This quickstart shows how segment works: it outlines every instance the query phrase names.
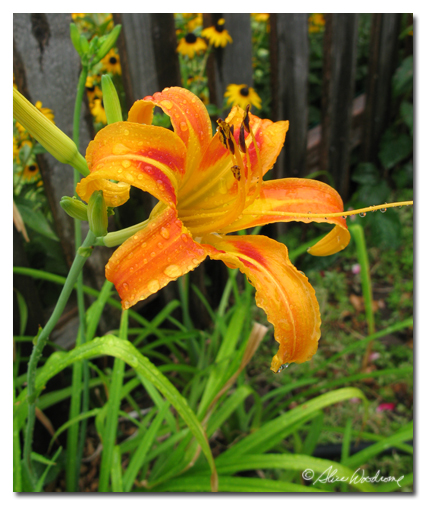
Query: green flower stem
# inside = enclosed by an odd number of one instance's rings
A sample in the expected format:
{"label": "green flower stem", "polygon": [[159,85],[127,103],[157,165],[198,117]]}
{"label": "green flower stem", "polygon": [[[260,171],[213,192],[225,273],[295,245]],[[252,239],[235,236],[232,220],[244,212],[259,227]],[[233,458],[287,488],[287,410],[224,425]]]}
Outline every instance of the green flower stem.
{"label": "green flower stem", "polygon": [[[32,439],[35,421],[35,404],[37,396],[35,386],[36,371],[38,362],[42,354],[43,349],[51,333],[59,319],[63,311],[80,273],[87,259],[87,255],[82,255],[77,253],[55,308],[49,320],[38,336],[31,355],[28,366],[28,374],[27,378],[28,390],[27,403],[28,401],[28,418],[27,422],[23,455],[24,464],[32,477],[31,464]],[[90,230],[82,246],[86,248],[93,246],[96,238]]]}
{"label": "green flower stem", "polygon": [[[67,460],[66,483],[67,491],[72,492],[77,490],[78,477],[80,462],[78,457],[79,453],[80,444],[84,444],[85,434],[85,424],[81,425],[78,423],[69,428],[68,432],[67,453]],[[72,389],[73,393],[71,398],[70,413],[70,417],[75,417],[88,410],[89,398],[89,390],[88,386],[89,374],[88,363],[85,361],[73,365],[72,384]],[[80,121],[82,104],[88,72],[88,65],[83,65],[79,78],[74,109],[73,126],[73,140],[79,150],[80,143]],[[83,275],[81,270],[77,278],[77,301],[79,320],[79,331],[76,345],[80,345],[86,343],[86,333],[85,308],[83,288]],[[81,221],[74,219],[74,228],[75,244],[76,252],[81,245],[82,239]],[[80,173],[74,169],[74,189],[80,180]],[[83,378],[83,401],[81,398],[81,384]],[[78,442],[79,434],[80,427],[80,443]]]}
{"label": "green flower stem", "polygon": [[95,245],[99,245],[109,247],[114,247],[121,244],[136,233],[147,226],[149,220],[139,223],[136,225],[123,229],[119,231],[108,233],[106,236],[97,238]]}

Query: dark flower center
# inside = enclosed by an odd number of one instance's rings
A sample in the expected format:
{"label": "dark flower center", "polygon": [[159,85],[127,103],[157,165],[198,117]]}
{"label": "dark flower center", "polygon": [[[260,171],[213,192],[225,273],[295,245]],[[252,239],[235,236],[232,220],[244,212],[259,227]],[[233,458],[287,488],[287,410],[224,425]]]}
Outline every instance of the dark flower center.
{"label": "dark flower center", "polygon": [[93,92],[95,89],[95,87],[93,86],[86,86],[86,90],[89,92]]}
{"label": "dark flower center", "polygon": [[224,23],[221,24],[217,23],[216,22],[215,28],[218,33],[222,33],[224,31],[225,27],[224,28]]}
{"label": "dark flower center", "polygon": [[191,32],[192,33],[188,33],[185,37],[185,41],[189,44],[192,44],[196,42],[197,38],[196,35],[195,35]]}
{"label": "dark flower center", "polygon": [[37,170],[37,166],[36,165],[32,165],[28,167],[28,170],[31,172],[35,172]]}
{"label": "dark flower center", "polygon": [[117,63],[117,59],[114,56],[110,57],[109,62],[109,63],[113,65]]}
{"label": "dark flower center", "polygon": [[247,97],[249,94],[249,90],[247,86],[244,87],[240,89],[240,93],[242,96]]}

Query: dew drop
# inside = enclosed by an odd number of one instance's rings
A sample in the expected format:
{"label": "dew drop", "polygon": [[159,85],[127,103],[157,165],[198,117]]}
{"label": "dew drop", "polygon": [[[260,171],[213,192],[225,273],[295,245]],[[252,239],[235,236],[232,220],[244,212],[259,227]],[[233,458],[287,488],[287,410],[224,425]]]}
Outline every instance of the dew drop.
{"label": "dew drop", "polygon": [[278,370],[277,373],[279,373],[283,370],[288,368],[290,364],[288,363],[282,365],[281,366]]}
{"label": "dew drop", "polygon": [[187,242],[188,240],[188,236],[184,233],[182,233],[181,238],[183,242]]}
{"label": "dew drop", "polygon": [[157,254],[153,251],[154,252],[151,252],[150,256],[154,258],[156,255]]}
{"label": "dew drop", "polygon": [[121,168],[118,168],[117,173],[121,174],[123,172],[123,168],[119,167]]}
{"label": "dew drop", "polygon": [[129,287],[127,283],[125,281],[122,286],[124,291],[128,291]]}
{"label": "dew drop", "polygon": [[170,264],[164,271],[164,274],[171,278],[176,278],[180,276],[181,275],[181,271],[180,267],[174,264]]}
{"label": "dew drop", "polygon": [[149,282],[147,288],[148,286],[148,290],[152,293],[154,293],[158,291],[160,287],[159,281],[157,280],[153,280]]}
{"label": "dew drop", "polygon": [[147,245],[147,243],[145,242],[144,243],[143,241],[142,246],[144,249]]}
{"label": "dew drop", "polygon": [[134,269],[133,267],[130,267],[129,270],[130,273],[133,273]]}
{"label": "dew drop", "polygon": [[158,242],[157,246],[158,246],[159,249],[162,249],[164,246],[162,242]]}
{"label": "dew drop", "polygon": [[363,212],[358,215],[362,218],[366,216],[366,214],[367,213]]}
{"label": "dew drop", "polygon": [[184,131],[188,130],[188,127],[186,122],[184,121],[183,120],[180,124],[181,130]]}
{"label": "dew drop", "polygon": [[137,176],[138,180],[142,180],[144,176],[142,175],[144,174],[140,174]]}
{"label": "dew drop", "polygon": [[[130,307],[130,303],[127,301],[125,301],[123,305],[124,305],[124,308],[125,310],[129,308]],[[115,344],[115,341],[110,342],[114,344]]]}
{"label": "dew drop", "polygon": [[160,231],[160,235],[161,234],[163,238],[167,240],[170,236],[169,230],[167,228],[163,227],[162,227]]}
{"label": "dew drop", "polygon": [[164,100],[160,102],[166,109],[170,110],[173,106],[172,102],[171,102],[168,100]]}
{"label": "dew drop", "polygon": [[128,160],[124,160],[122,161],[122,165],[124,168],[128,168],[131,164],[132,163]]}
{"label": "dew drop", "polygon": [[[384,213],[387,211],[387,208],[384,208],[380,209],[381,212]],[[386,201],[385,204],[387,203]]]}
{"label": "dew drop", "polygon": [[200,264],[199,263],[199,262],[196,258],[192,258],[192,263],[196,265]]}
{"label": "dew drop", "polygon": [[125,129],[124,131],[124,135],[129,135],[129,130]]}

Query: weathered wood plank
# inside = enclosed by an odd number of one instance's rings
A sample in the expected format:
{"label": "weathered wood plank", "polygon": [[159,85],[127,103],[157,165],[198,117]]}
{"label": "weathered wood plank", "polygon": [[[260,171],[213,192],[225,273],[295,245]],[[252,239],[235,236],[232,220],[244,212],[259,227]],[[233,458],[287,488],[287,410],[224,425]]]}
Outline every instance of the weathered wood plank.
{"label": "weathered wood plank", "polygon": [[113,15],[115,24],[122,24],[122,30],[117,44],[122,64],[122,71],[123,83],[129,108],[136,99],[137,100],[161,90],[165,87],[181,85],[179,62],[176,50],[177,45],[173,14],[135,14],[124,13]]}
{"label": "weathered wood plank", "polygon": [[274,88],[278,94],[272,103],[276,103],[278,120],[289,120],[290,126],[282,153],[275,164],[274,178],[291,177],[303,177],[306,173],[306,151],[308,127],[308,79],[309,57],[308,22],[307,14],[277,14],[276,18],[277,68],[277,84]]}
{"label": "weathered wood plank", "polygon": [[219,47],[214,49],[215,61],[215,81],[214,102],[218,107],[222,106],[226,89],[229,84],[245,84],[253,87],[252,47],[251,34],[251,25],[250,14],[246,13],[238,13],[234,14],[224,14],[225,26],[234,41],[223,48]]}
{"label": "weathered wood plank", "polygon": [[[18,88],[31,102],[42,101],[44,107],[52,109],[55,115],[55,124],[72,139],[74,105],[80,69],[80,59],[70,40],[69,27],[72,20],[70,14],[20,14],[13,15],[14,65],[14,73]],[[72,167],[63,165],[49,154],[44,154],[38,159],[46,193],[54,218],[55,230],[60,240],[67,263],[70,265],[74,257],[74,222],[62,209],[59,203],[62,196],[74,194],[73,171]],[[104,266],[111,253],[105,249],[97,248],[87,263],[88,278],[92,286],[99,288],[105,279]],[[91,130],[90,115],[83,103],[80,136],[80,150],[83,154],[92,136]]]}
{"label": "weathered wood plank", "polygon": [[351,144],[351,130],[353,97],[355,82],[356,58],[356,49],[358,18],[358,14],[325,14],[326,24],[324,38],[324,48],[322,102],[322,131],[320,160],[321,158],[321,170],[329,171],[335,181],[335,188],[345,201],[348,197],[349,185],[350,180],[349,167]]}
{"label": "weathered wood plank", "polygon": [[381,137],[389,123],[390,117],[391,80],[397,64],[397,55],[398,39],[401,14],[373,14],[371,28],[370,54],[366,93],[366,103],[364,129],[361,154],[363,161],[377,162],[378,147]]}

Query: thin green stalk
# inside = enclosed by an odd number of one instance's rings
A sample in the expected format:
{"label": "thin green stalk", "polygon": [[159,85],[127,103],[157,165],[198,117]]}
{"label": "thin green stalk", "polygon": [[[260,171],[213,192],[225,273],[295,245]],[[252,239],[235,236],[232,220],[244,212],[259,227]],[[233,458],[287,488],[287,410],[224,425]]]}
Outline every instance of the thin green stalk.
{"label": "thin green stalk", "polygon": [[[70,418],[77,417],[80,413],[80,408],[83,413],[88,410],[89,390],[88,386],[89,372],[87,361],[83,363],[77,363],[73,365],[72,382],[72,391],[70,409]],[[66,485],[68,492],[73,492],[77,490],[78,478],[80,463],[79,452],[78,433],[80,427],[78,423],[71,426],[68,432],[67,444]],[[80,121],[82,104],[88,72],[87,66],[83,66],[80,75],[77,88],[77,92],[74,109],[73,126],[73,140],[79,150],[80,138]],[[80,345],[86,343],[85,313],[85,309],[83,287],[83,275],[81,271],[77,279],[77,301],[79,321],[79,333],[76,345]],[[74,219],[74,227],[75,245],[76,251],[80,247],[82,239],[81,223],[78,219]],[[74,168],[74,189],[80,181],[80,173]],[[81,429],[80,439],[85,439],[85,433]],[[83,401],[81,395],[81,384],[83,376]],[[82,428],[86,426],[82,423]]]}
{"label": "thin green stalk", "polygon": [[[27,382],[28,386],[28,395],[27,399],[28,405],[28,416],[26,428],[23,457],[28,474],[33,477],[31,466],[31,459],[32,441],[35,419],[35,404],[36,398],[35,381],[37,366],[47,340],[59,319],[63,311],[80,273],[87,259],[87,255],[82,252],[77,252],[64,286],[54,310],[49,320],[38,336],[36,341],[29,361],[28,368]],[[95,240],[94,234],[90,230],[83,244],[84,249],[92,246]]]}
{"label": "thin green stalk", "polygon": [[[373,308],[373,301],[369,262],[368,257],[363,228],[359,225],[353,225],[349,227],[352,237],[353,235],[355,242],[358,260],[361,268],[361,284],[364,301],[366,317],[368,325],[368,334],[371,335],[375,333],[375,326]],[[362,365],[362,369],[365,369],[368,363],[369,356],[371,352],[373,344],[371,340],[368,345],[363,358]]]}
{"label": "thin green stalk", "polygon": [[[116,358],[114,362],[108,404],[108,413],[107,413],[103,439],[102,441],[103,447],[98,490],[100,492],[108,492],[110,475],[113,461],[113,453],[116,439],[116,435],[118,423],[118,418],[125,365],[123,360]],[[127,340],[128,318],[128,311],[123,311],[121,318],[119,340]]]}

